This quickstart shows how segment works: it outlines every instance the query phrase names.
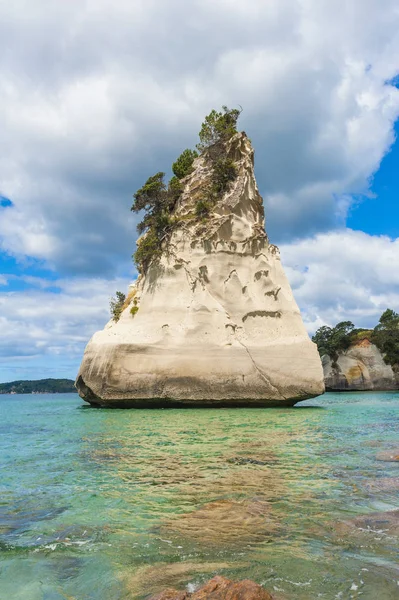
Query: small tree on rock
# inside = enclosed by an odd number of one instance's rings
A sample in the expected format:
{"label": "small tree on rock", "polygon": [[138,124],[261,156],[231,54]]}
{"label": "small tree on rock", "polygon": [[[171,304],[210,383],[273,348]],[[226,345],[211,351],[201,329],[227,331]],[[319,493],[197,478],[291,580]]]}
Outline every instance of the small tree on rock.
{"label": "small tree on rock", "polygon": [[197,149],[201,152],[210,147],[221,142],[227,142],[237,131],[237,122],[241,112],[239,109],[229,109],[226,105],[221,108],[223,112],[219,112],[213,109],[208,116],[206,116],[199,133],[200,142],[197,146]]}
{"label": "small tree on rock", "polygon": [[114,321],[118,321],[121,315],[126,298],[125,294],[119,291],[116,291],[116,298],[112,297],[110,301],[110,309],[111,315]]}
{"label": "small tree on rock", "polygon": [[172,170],[174,174],[179,180],[185,177],[191,173],[193,169],[192,165],[194,160],[194,159],[198,157],[198,154],[195,150],[187,149],[182,152],[182,153],[178,158],[172,165]]}

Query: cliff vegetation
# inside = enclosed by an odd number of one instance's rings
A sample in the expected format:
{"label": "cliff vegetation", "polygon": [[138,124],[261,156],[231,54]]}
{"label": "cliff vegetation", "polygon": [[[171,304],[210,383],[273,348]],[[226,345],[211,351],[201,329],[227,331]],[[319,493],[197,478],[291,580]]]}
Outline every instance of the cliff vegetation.
{"label": "cliff vegetation", "polygon": [[384,358],[385,364],[395,365],[399,364],[399,314],[391,309],[386,309],[382,314],[377,325],[371,330],[359,328],[355,328],[354,324],[350,321],[344,321],[339,323],[334,327],[322,326],[317,330],[312,339],[317,345],[320,356],[329,355],[333,360],[337,360],[339,354],[363,339],[367,339],[378,347]]}
{"label": "cliff vegetation", "polygon": [[237,177],[237,171],[234,162],[226,156],[226,143],[237,131],[237,123],[241,110],[233,109],[223,106],[221,111],[212,110],[205,118],[199,133],[199,142],[196,146],[197,150],[185,149],[172,165],[173,177],[166,183],[166,173],[161,171],[149,177],[142,187],[133,194],[134,199],[131,210],[142,215],[142,219],[137,226],[138,233],[142,236],[138,241],[136,250],[133,257],[139,272],[145,273],[152,262],[160,258],[162,252],[163,244],[168,238],[174,227],[178,224],[179,220],[174,214],[175,207],[184,189],[184,179],[192,173],[194,160],[201,154],[211,168],[209,183],[202,192],[196,203],[192,218],[203,220],[209,215],[218,198],[225,194],[230,184]]}

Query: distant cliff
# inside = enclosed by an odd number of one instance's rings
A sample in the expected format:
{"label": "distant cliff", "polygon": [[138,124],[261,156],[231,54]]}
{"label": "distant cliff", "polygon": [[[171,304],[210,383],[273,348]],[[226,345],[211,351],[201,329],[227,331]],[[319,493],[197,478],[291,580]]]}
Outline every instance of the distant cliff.
{"label": "distant cliff", "polygon": [[353,323],[346,321],[338,323],[335,327],[323,326],[318,329],[312,339],[317,345],[322,361],[326,390],[394,390],[399,389],[399,314],[391,309],[387,309],[383,312],[375,329],[356,329]]}
{"label": "distant cliff", "polygon": [[398,365],[390,365],[385,362],[382,354],[376,345],[366,338],[351,345],[348,349],[341,352],[335,360],[326,354],[322,358],[322,362],[326,388],[327,391],[363,390],[394,390],[399,389],[399,372]]}
{"label": "distant cliff", "polygon": [[43,379],[35,381],[27,380],[21,380],[5,383],[0,383],[0,394],[24,394],[47,393],[70,393],[76,392],[73,380],[65,379]]}

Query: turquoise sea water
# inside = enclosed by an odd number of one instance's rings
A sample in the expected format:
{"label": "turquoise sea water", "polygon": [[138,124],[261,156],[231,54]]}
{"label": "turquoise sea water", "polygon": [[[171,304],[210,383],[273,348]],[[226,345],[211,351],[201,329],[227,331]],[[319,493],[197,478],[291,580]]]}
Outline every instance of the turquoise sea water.
{"label": "turquoise sea water", "polygon": [[[133,411],[91,409],[74,394],[56,395],[0,396],[0,598],[11,600],[114,600],[142,598],[170,586],[193,588],[218,573],[234,578],[251,578],[262,584],[280,600],[340,599],[391,600],[399,598],[399,518],[386,523],[372,514],[399,508],[399,463],[376,460],[376,454],[399,447],[399,393],[329,394],[291,409],[147,410]],[[355,527],[349,520],[371,514],[369,521],[360,519]]]}

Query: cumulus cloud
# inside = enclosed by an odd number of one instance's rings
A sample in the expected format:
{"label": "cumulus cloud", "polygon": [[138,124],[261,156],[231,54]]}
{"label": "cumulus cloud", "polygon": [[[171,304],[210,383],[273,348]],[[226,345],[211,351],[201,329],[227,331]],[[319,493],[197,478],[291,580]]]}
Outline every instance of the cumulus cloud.
{"label": "cumulus cloud", "polygon": [[110,277],[127,271],[136,235],[130,208],[132,192],[155,170],[166,169],[181,150],[193,144],[202,118],[213,106],[243,104],[242,124],[256,147],[258,184],[266,200],[268,231],[274,242],[302,237],[343,224],[352,193],[367,192],[369,179],[393,141],[392,125],[399,112],[399,91],[388,83],[399,71],[399,17],[396,0],[353,0],[250,0],[244,5],[240,0],[151,0],[131,2],[126,0],[93,0],[62,2],[16,0],[0,5],[0,33],[2,44],[0,91],[0,123],[4,152],[0,160],[0,193],[14,203],[0,208],[0,247],[14,255],[32,255],[63,273]]}
{"label": "cumulus cloud", "polygon": [[[56,364],[55,372],[59,373],[63,361],[67,362],[66,373],[70,378],[75,376],[87,341],[95,331],[102,328],[109,319],[109,301],[116,289],[127,291],[128,280],[116,279],[109,280],[90,278],[61,279],[50,282],[40,278],[25,277],[24,281],[29,284],[31,288],[28,295],[25,291],[0,292],[0,381],[3,375],[12,371],[23,361],[23,372],[25,376],[31,370],[36,373],[36,377],[47,374],[49,365]],[[35,367],[38,358],[40,368]]]}
{"label": "cumulus cloud", "polygon": [[388,307],[396,309],[399,305],[399,274],[395,266],[399,261],[399,239],[394,240],[384,236],[372,236],[360,231],[346,230],[319,234],[281,247],[282,259],[296,299],[301,309],[304,320],[309,332],[313,333],[320,326],[325,324],[332,326],[343,320],[352,320],[357,327],[374,327],[383,311]]}

